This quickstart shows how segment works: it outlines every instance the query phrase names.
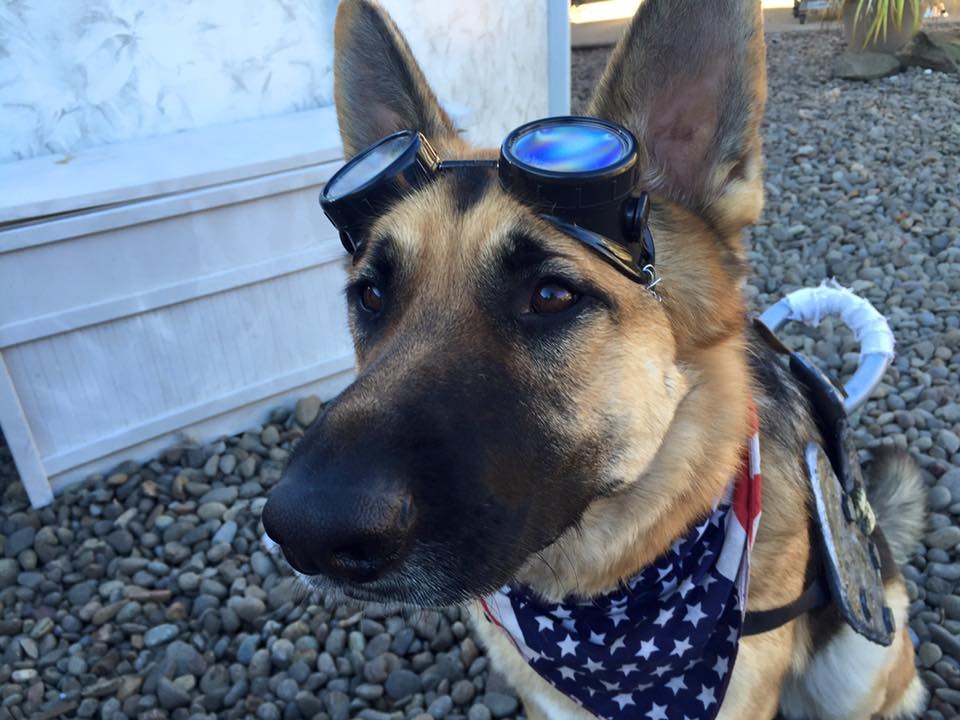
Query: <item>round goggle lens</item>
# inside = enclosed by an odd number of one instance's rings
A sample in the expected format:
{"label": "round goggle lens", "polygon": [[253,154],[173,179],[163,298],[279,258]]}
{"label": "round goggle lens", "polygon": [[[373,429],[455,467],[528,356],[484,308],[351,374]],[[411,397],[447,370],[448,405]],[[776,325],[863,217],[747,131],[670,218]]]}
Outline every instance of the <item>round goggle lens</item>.
{"label": "round goggle lens", "polygon": [[358,189],[389,167],[410,146],[414,136],[405,134],[392,137],[370,149],[350,162],[341,173],[332,180],[325,189],[325,196],[327,200],[334,201]]}
{"label": "round goggle lens", "polygon": [[615,165],[631,153],[631,149],[627,139],[600,125],[577,123],[534,128],[529,132],[516,138],[511,147],[512,153],[520,162],[543,171],[562,173],[583,173],[601,170]]}

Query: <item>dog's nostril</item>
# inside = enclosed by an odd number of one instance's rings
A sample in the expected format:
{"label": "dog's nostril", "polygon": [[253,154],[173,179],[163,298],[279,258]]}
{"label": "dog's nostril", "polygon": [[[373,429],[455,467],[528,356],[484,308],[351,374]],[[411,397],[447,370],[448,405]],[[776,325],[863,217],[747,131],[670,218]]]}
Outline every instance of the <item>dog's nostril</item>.
{"label": "dog's nostril", "polygon": [[336,563],[346,566],[362,566],[380,563],[384,560],[389,560],[392,553],[389,549],[385,548],[374,542],[361,542],[336,548],[332,554]]}
{"label": "dog's nostril", "polygon": [[399,543],[390,542],[386,537],[381,539],[370,539],[339,545],[331,550],[328,557],[329,566],[328,570],[331,574],[360,582],[372,579],[386,570],[396,560],[400,550]]}

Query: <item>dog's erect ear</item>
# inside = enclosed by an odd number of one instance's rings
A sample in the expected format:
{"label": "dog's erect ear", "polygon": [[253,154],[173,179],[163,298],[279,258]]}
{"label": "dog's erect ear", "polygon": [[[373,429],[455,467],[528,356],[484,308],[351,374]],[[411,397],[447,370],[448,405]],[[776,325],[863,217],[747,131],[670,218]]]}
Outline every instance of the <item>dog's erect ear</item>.
{"label": "dog's erect ear", "polygon": [[453,124],[440,106],[402,35],[392,20],[380,6],[370,0],[343,0],[338,9],[335,28],[335,98],[338,120],[345,152],[348,157],[390,133],[406,129],[419,130],[430,139],[441,139],[455,133]]}
{"label": "dog's erect ear", "polygon": [[629,28],[614,51],[590,106],[590,114],[620,122],[639,138],[646,188],[661,190],[699,212],[728,232],[755,221],[762,207],[761,146],[759,130],[766,94],[765,57],[760,0],[646,0],[640,7]]}

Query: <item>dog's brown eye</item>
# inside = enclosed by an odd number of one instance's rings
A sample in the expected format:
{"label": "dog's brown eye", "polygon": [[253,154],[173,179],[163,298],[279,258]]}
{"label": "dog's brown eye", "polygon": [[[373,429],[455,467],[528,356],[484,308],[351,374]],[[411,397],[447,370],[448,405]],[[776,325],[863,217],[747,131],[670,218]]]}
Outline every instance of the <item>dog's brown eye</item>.
{"label": "dog's brown eye", "polygon": [[374,285],[368,283],[363,286],[361,293],[361,305],[367,311],[373,313],[379,313],[383,308],[383,297],[381,291]]}
{"label": "dog's brown eye", "polygon": [[573,306],[579,299],[579,295],[556,280],[547,280],[540,283],[534,291],[530,304],[531,311],[538,314],[554,314],[559,313]]}

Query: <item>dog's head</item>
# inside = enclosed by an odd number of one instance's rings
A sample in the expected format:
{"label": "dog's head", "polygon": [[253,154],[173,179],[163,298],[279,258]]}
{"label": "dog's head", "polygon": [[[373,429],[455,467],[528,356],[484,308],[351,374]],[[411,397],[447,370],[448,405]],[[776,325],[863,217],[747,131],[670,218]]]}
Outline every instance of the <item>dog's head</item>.
{"label": "dog's head", "polygon": [[[644,484],[647,471],[691,382],[685,369],[742,327],[740,230],[757,217],[762,203],[759,125],[764,99],[764,61],[758,2],[730,0],[646,0],[612,58],[588,113],[626,125],[641,142],[642,187],[652,195],[651,223],[662,281],[657,298],[501,190],[493,169],[453,170],[392,206],[374,225],[351,266],[347,294],[359,375],[307,431],[262,513],[265,526],[297,571],[322,578],[354,597],[440,605],[479,595],[501,585],[562,535],[575,531],[588,509]],[[343,1],[336,24],[336,104],[347,156],[400,128],[421,130],[444,158],[496,157],[495,151],[467,148],[439,105],[394,23],[368,0]],[[649,487],[651,503],[671,488]]]}

